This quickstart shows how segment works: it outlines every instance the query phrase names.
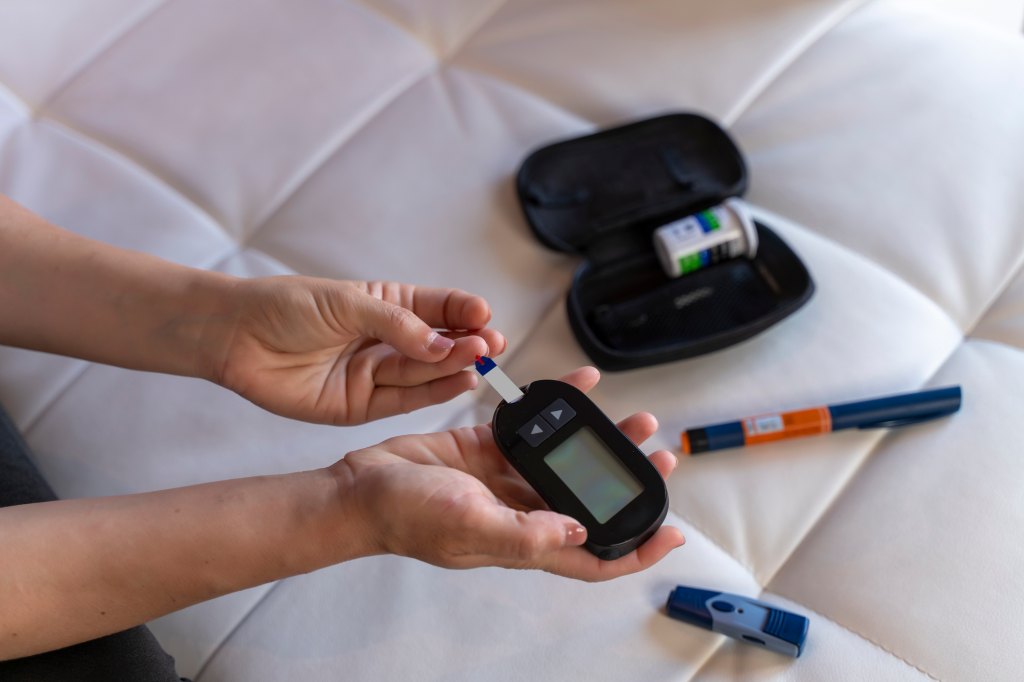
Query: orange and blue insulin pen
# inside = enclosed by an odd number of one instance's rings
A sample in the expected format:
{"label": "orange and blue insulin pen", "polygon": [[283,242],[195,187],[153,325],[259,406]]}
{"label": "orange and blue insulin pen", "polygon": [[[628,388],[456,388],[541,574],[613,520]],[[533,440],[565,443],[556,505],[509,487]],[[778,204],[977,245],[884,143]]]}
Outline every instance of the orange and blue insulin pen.
{"label": "orange and blue insulin pen", "polygon": [[959,411],[963,395],[959,385],[867,400],[750,417],[735,421],[690,429],[681,433],[682,449],[687,455],[820,434],[851,428],[866,429],[905,426],[949,415]]}

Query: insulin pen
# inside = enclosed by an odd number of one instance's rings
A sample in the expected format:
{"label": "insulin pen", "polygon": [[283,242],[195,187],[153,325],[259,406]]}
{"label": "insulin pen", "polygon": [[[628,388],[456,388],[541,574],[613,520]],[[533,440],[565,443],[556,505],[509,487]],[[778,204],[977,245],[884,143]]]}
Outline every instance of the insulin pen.
{"label": "insulin pen", "polygon": [[851,428],[865,429],[898,427],[917,423],[949,415],[959,411],[963,394],[959,385],[867,400],[750,417],[735,421],[690,429],[681,434],[682,451],[687,454],[692,454],[820,434]]}

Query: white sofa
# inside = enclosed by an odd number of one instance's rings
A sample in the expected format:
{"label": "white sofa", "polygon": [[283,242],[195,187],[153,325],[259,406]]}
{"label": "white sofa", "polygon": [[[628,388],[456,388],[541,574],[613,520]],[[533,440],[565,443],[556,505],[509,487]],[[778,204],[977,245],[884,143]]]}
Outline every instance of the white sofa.
{"label": "white sofa", "polygon": [[[676,448],[680,429],[747,414],[956,383],[964,385],[964,410],[951,419],[893,432],[849,432],[683,461],[669,481],[672,523],[682,528],[689,542],[649,572],[605,584],[582,584],[537,573],[494,570],[451,572],[391,556],[362,560],[222,598],[160,619],[152,628],[186,674],[202,682],[218,680],[1019,680],[1024,669],[1024,460],[1019,432],[1024,405],[1024,43],[1019,35],[897,0],[560,0],[221,0],[91,0],[0,2],[0,190],[71,230],[187,264],[249,276],[297,272],[345,278],[384,278],[461,287],[486,295],[511,346],[503,366],[519,381],[555,376],[587,362],[566,325],[563,300],[576,260],[544,249],[526,228],[514,197],[512,175],[527,151],[547,141],[670,110],[701,111],[726,125],[748,157],[752,202],[804,259],[818,284],[814,298],[795,315],[749,342],[701,358],[605,377],[593,396],[614,417],[649,409],[662,425],[646,448]],[[354,429],[313,426],[277,418],[210,384],[0,348],[0,398],[26,433],[42,470],[63,497],[116,494],[325,465],[349,450],[394,435],[487,420],[495,399],[486,389],[446,405]],[[804,656],[790,660],[671,620],[660,611],[670,588],[681,583],[763,596],[812,619]]]}

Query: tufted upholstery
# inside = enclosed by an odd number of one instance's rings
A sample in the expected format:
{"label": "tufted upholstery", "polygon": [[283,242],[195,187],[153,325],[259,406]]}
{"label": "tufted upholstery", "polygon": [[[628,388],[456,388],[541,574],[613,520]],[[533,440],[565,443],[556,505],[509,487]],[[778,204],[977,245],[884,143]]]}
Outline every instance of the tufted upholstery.
{"label": "tufted upholstery", "polygon": [[[937,13],[926,4],[889,0],[599,0],[220,0],[15,1],[0,4],[0,189],[64,227],[185,264],[248,276],[297,272],[345,278],[385,278],[461,287],[486,295],[511,346],[503,366],[520,381],[553,376],[587,362],[568,331],[562,300],[576,261],[536,244],[520,218],[510,177],[526,151],[546,141],[669,110],[698,110],[725,123],[746,153],[751,171],[750,199],[806,261],[819,287],[814,299],[792,318],[751,341],[700,359],[605,377],[593,396],[612,416],[649,409],[663,425],[646,448],[675,447],[681,428],[744,414],[954,383],[964,384],[965,409],[953,419],[896,432],[850,432],[682,462],[670,481],[671,522],[683,528],[689,543],[651,571],[608,584],[580,584],[537,573],[490,570],[449,572],[392,556],[362,560],[225,597],[160,619],[153,628],[186,673],[200,680],[443,680],[1020,679],[1024,494],[1019,428],[1024,400],[1024,40]],[[26,432],[43,471],[63,497],[116,494],[326,465],[348,450],[394,435],[486,420],[495,400],[486,390],[428,410],[346,430],[279,419],[212,385],[0,347],[0,397]],[[658,609],[677,582],[766,596],[813,619],[806,654],[795,662],[668,620]]]}

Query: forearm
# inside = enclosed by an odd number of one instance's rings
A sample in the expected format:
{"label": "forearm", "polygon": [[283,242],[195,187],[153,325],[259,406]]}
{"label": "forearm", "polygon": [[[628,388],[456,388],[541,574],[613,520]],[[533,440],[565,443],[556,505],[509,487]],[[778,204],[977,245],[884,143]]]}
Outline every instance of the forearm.
{"label": "forearm", "polygon": [[129,496],[61,501],[0,509],[0,660],[30,655],[119,631],[197,602],[256,585],[373,553],[360,518],[350,507],[343,467],[335,467],[333,473],[323,470],[281,476],[250,478]]}
{"label": "forearm", "polygon": [[4,314],[0,330],[0,344],[24,347],[137,369],[210,378],[212,360],[204,357],[201,340],[211,321],[231,315],[230,293],[235,284],[235,278],[173,264],[150,255],[125,250],[85,238],[56,227],[7,198],[0,195],[0,310]]}

